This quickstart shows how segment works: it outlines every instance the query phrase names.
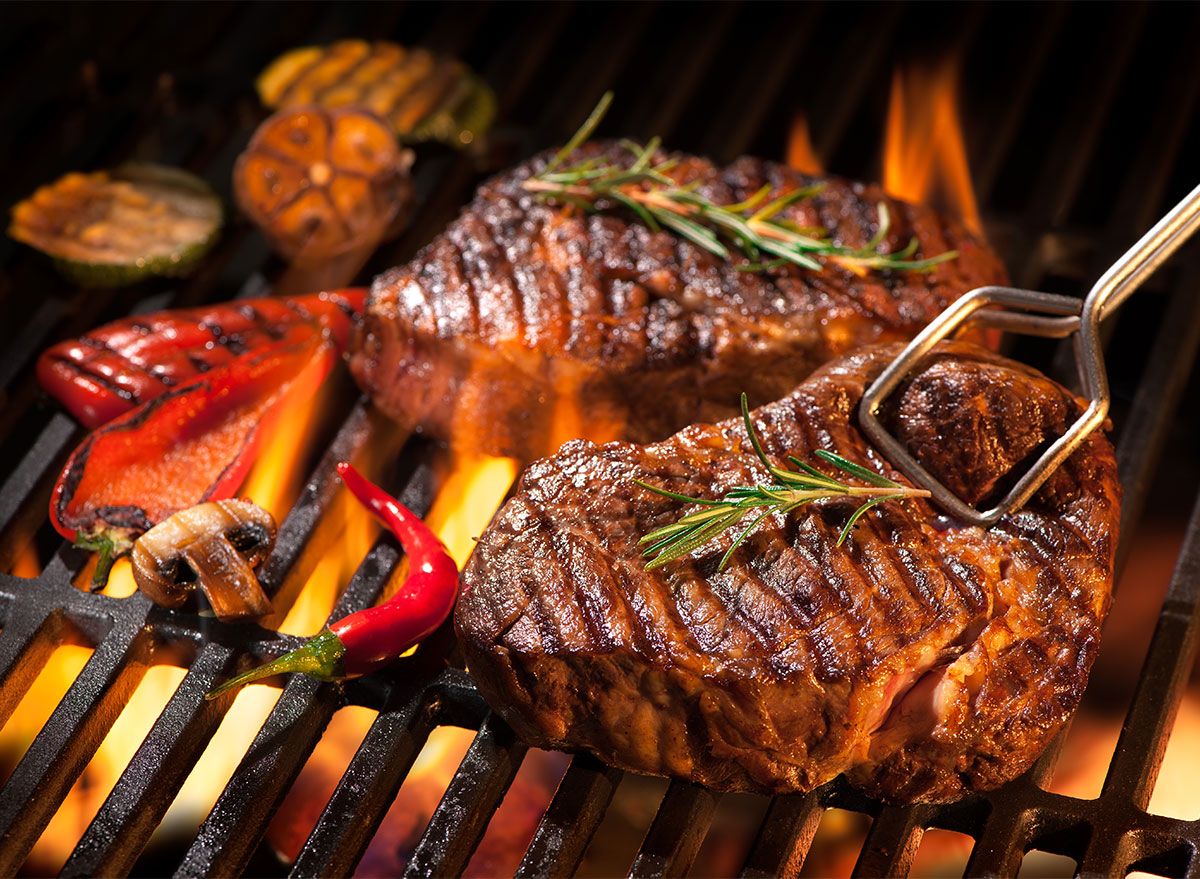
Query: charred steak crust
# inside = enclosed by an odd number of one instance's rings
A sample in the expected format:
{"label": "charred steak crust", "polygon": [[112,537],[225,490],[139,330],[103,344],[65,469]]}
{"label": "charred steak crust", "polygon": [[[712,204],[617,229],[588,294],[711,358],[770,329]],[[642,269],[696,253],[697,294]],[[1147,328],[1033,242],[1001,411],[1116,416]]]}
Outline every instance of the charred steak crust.
{"label": "charred steak crust", "polygon": [[[678,562],[647,573],[637,545],[640,536],[681,516],[682,505],[634,485],[634,477],[694,496],[717,497],[733,486],[766,480],[739,421],[694,425],[655,445],[571,443],[527,469],[516,493],[487,528],[466,568],[455,621],[472,673],[489,702],[531,745],[589,751],[619,767],[697,781],[713,788],[777,793],[809,790],[844,772],[859,788],[890,801],[941,801],[1002,784],[1028,767],[1076,707],[1096,652],[1101,622],[1109,605],[1120,500],[1114,453],[1106,437],[1094,434],[1026,506],[988,531],[949,520],[926,501],[889,502],[871,509],[842,548],[835,547],[839,529],[856,506],[853,500],[817,502],[805,514],[767,520],[719,574],[715,568],[732,535]],[[976,499],[990,493],[1013,462],[1022,461],[1076,418],[1080,405],[1070,393],[1034,371],[967,344],[950,343],[892,398],[891,425],[932,471]],[[867,348],[825,366],[787,396],[752,413],[769,455],[810,460],[812,449],[829,448],[893,478],[900,478],[867,443],[852,419],[865,385],[899,352],[896,344]]]}
{"label": "charred steak crust", "polygon": [[[1006,283],[1005,271],[994,253],[957,223],[931,210],[889,198],[879,186],[812,177],[764,160],[743,158],[722,169],[701,158],[683,156],[675,173],[681,181],[700,181],[700,191],[719,204],[742,202],[768,183],[774,196],[820,182],[824,189],[787,209],[784,214],[804,226],[823,226],[844,246],[864,246],[878,229],[877,203],[887,203],[893,223],[883,249],[897,251],[915,235],[921,257],[956,249],[960,255],[928,272],[871,271],[865,278],[831,263],[820,273],[789,267],[762,273],[745,272],[670,232],[655,232],[619,213],[588,214],[544,204],[521,185],[546,165],[547,153],[485,183],[456,220],[409,263],[377,277],[352,352],[351,369],[378,406],[404,424],[450,440],[459,428],[480,451],[530,458],[553,450],[566,438],[656,440],[695,421],[730,417],[743,389],[755,405],[782,397],[821,363],[866,343],[908,339],[961,294],[979,285]],[[607,144],[590,148],[625,162],[629,152]]]}

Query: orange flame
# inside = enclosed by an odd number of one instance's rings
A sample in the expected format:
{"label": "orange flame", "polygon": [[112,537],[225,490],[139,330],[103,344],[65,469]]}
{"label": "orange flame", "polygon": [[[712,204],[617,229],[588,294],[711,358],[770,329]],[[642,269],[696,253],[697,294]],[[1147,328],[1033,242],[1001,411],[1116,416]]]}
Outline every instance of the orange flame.
{"label": "orange flame", "polygon": [[30,541],[25,547],[17,552],[8,572],[15,576],[30,579],[36,578],[41,572],[41,567],[39,559],[34,543]]}
{"label": "orange flame", "polygon": [[884,149],[884,187],[890,194],[911,202],[933,204],[955,213],[971,231],[980,234],[982,229],[968,165],[964,140],[957,110],[958,60],[952,59],[934,68],[912,68],[906,71],[897,70],[893,78]]}
{"label": "orange flame", "polygon": [[812,144],[806,116],[801,112],[797,112],[793,118],[790,129],[786,157],[786,162],[788,166],[803,173],[813,175],[820,175],[824,173],[823,165],[818,157]]}

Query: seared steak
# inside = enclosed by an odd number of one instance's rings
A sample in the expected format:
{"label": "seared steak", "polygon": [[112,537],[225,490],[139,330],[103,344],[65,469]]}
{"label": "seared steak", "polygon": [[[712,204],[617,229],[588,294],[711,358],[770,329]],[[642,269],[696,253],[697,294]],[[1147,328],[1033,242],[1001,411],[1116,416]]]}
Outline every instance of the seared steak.
{"label": "seared steak", "polygon": [[[689,156],[672,172],[681,181],[697,181],[703,194],[720,205],[741,202],[769,183],[773,196],[822,182],[822,191],[789,207],[783,215],[806,227],[824,227],[842,245],[861,248],[878,230],[877,204],[885,201],[892,217],[891,230],[880,249],[894,253],[916,236],[921,258],[956,249],[960,255],[929,272],[872,271],[862,277],[830,262],[821,273],[793,267],[746,273],[673,233],[655,231],[618,213],[588,214],[541,202],[521,184],[546,165],[543,155],[487,182],[451,226],[408,263],[376,278],[352,355],[351,370],[376,404],[395,419],[444,439],[465,436],[474,449],[530,459],[570,438],[656,440],[695,421],[732,416],[741,391],[749,393],[753,406],[782,397],[817,366],[865,343],[910,338],[952,300],[976,286],[1006,282],[1005,272],[994,253],[957,223],[929,209],[892,200],[877,186],[811,177],[763,160],[744,158],[723,169]],[[629,151],[606,146],[611,159],[628,161]]]}
{"label": "seared steak", "polygon": [[[455,621],[472,673],[489,702],[531,745],[586,750],[619,767],[696,781],[721,790],[807,791],[845,772],[853,784],[890,801],[940,801],[999,785],[1028,767],[1076,707],[1097,649],[1100,625],[1109,605],[1120,500],[1114,453],[1105,436],[1094,434],[1023,508],[987,531],[950,520],[926,500],[888,501],[868,511],[842,548],[835,547],[840,528],[858,504],[852,499],[818,501],[798,513],[770,518],[736,551],[728,568],[715,570],[733,534],[648,573],[637,540],[695,508],[638,487],[635,478],[691,496],[717,498],[734,486],[769,482],[738,419],[692,426],[657,444],[572,442],[528,468],[516,493],[485,531],[466,569]],[[1081,409],[1075,397],[1040,374],[972,345],[949,343],[888,401],[890,427],[928,467],[974,503],[1001,489],[1006,475],[1068,426]],[[852,416],[865,386],[901,348],[896,344],[866,348],[823,367],[785,398],[752,413],[768,454],[785,467],[787,454],[818,464],[812,450],[828,448],[892,478],[901,479],[865,441]]]}

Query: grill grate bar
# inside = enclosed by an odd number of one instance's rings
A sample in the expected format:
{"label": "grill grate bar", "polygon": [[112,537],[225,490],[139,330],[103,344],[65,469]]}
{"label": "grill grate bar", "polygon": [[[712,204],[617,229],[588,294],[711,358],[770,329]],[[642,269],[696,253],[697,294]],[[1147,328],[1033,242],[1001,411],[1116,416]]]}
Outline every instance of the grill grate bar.
{"label": "grill grate bar", "polygon": [[716,810],[721,795],[692,783],[672,781],[641,846],[630,871],[631,876],[641,877],[686,875],[703,842]]}
{"label": "grill grate bar", "polygon": [[793,876],[799,872],[820,823],[824,810],[819,790],[809,794],[780,796],[772,799],[740,875],[745,879],[769,879],[776,876]]}
{"label": "grill grate bar", "polygon": [[[110,629],[9,778],[0,793],[0,875],[14,874],[94,753],[142,677],[152,652],[150,632],[134,620],[124,619]],[[140,597],[136,598],[144,614],[149,602]]]}
{"label": "grill grate bar", "polygon": [[1116,6],[1104,32],[1094,43],[1095,49],[1088,61],[1074,98],[1065,104],[1069,108],[1048,151],[1048,157],[1029,205],[1029,213],[1050,226],[1063,225],[1076,198],[1118,88],[1137,45],[1136,36],[1144,24],[1149,9],[1146,5]]}
{"label": "grill grate bar", "polygon": [[203,696],[217,684],[235,656],[234,648],[211,641],[202,648],[182,681],[165,706],[148,734],[70,856],[62,872],[65,876],[127,875],[130,871],[220,724],[225,712],[215,703],[205,700]]}
{"label": "grill grate bar", "polygon": [[[1019,64],[1011,65],[1005,70],[1003,80],[1011,85],[1006,91],[1004,105],[997,120],[988,120],[986,128],[986,142],[970,154],[981,158],[972,162],[972,176],[979,204],[988,204],[1005,161],[1012,153],[1012,148],[1044,70],[1066,21],[1069,8],[1068,4],[1049,4],[1041,9],[1045,14],[1038,27],[1027,30],[1029,41],[1021,50]],[[996,37],[985,26],[983,40],[992,40]]]}
{"label": "grill grate bar", "polygon": [[838,52],[829,70],[813,71],[829,82],[839,83],[837,89],[819,89],[812,105],[812,119],[820,124],[814,125],[813,146],[817,156],[823,161],[835,154],[835,149],[842,141],[869,88],[881,80],[877,70],[886,59],[887,49],[904,13],[904,4],[888,3],[874,9],[871,16],[856,18],[852,31],[845,37],[845,44],[854,46],[853,52]]}
{"label": "grill grate bar", "polygon": [[722,41],[733,20],[735,8],[725,3],[710,5],[706,11],[706,25],[701,33],[675,29],[669,36],[660,29],[652,28],[649,35],[651,45],[648,50],[661,56],[663,65],[672,71],[669,79],[645,79],[630,108],[621,120],[628,130],[648,136],[659,135],[668,138],[714,57],[721,48]]}
{"label": "grill grate bar", "polygon": [[932,810],[927,807],[906,808],[894,807],[884,807],[873,820],[852,875],[858,877],[907,876]]}
{"label": "grill grate bar", "polygon": [[414,692],[394,688],[347,768],[292,868],[291,876],[351,876],[435,725],[437,707],[427,691]]}
{"label": "grill grate bar", "polygon": [[[41,482],[57,475],[58,467],[68,448],[78,437],[78,426],[73,419],[62,413],[55,413],[0,489],[0,531],[4,536],[4,549],[12,552],[12,542],[27,535],[17,535],[15,525],[22,509],[29,506],[28,501],[36,495],[36,489]],[[29,530],[35,530],[44,520],[44,510],[39,507],[36,512],[37,522]],[[0,553],[0,566],[9,562],[6,553]]]}
{"label": "grill grate bar", "polygon": [[402,444],[403,436],[398,430],[388,434],[377,429],[378,416],[370,413],[365,400],[360,397],[315,468],[309,480],[278,531],[275,550],[264,564],[259,576],[260,583],[271,598],[275,612],[260,623],[273,629],[279,625],[322,556],[329,552],[339,536],[345,518],[340,514],[350,502],[336,474],[336,464],[341,461],[360,463],[366,455],[391,454]]}
{"label": "grill grate bar", "polygon": [[986,821],[973,849],[964,876],[969,877],[983,877],[1000,875],[1015,876],[1025,851],[1025,844],[1030,821],[1031,811],[1025,804],[1028,800],[1022,796],[1011,796],[996,804]]}
{"label": "grill grate bar", "polygon": [[[604,92],[623,70],[631,66],[634,51],[653,18],[654,6],[651,2],[607,7],[608,19],[598,26],[604,30],[603,36],[587,43],[562,77],[553,95],[546,103],[533,130],[537,148],[544,148],[547,144],[561,143],[560,137],[569,136],[584,120]],[[597,11],[606,7],[589,7]]]}
{"label": "grill grate bar", "polygon": [[435,811],[414,851],[404,874],[408,877],[460,875],[467,865],[473,852],[519,769],[527,748],[498,716],[489,713],[480,725],[479,730]]}
{"label": "grill grate bar", "polygon": [[1193,110],[1200,95],[1200,59],[1193,50],[1200,38],[1200,10],[1197,10],[1168,72],[1161,79],[1161,92],[1137,157],[1124,175],[1124,181],[1114,207],[1110,229],[1120,237],[1103,250],[1120,253],[1158,220],[1170,176],[1183,145],[1188,125],[1194,118]]}
{"label": "grill grate bar", "polygon": [[[38,675],[56,646],[64,642],[69,628],[61,606],[56,606],[47,614],[39,607],[23,600],[21,587],[24,583],[19,578],[3,575],[0,579],[0,596],[5,600],[0,606],[4,613],[3,627],[0,631],[0,728],[4,724]],[[36,589],[46,582],[44,577],[33,581]]]}
{"label": "grill grate bar", "polygon": [[[764,24],[766,32],[802,35],[785,41],[766,52],[755,46],[733,71],[722,70],[721,74],[730,99],[711,117],[706,114],[705,129],[708,133],[701,142],[699,154],[713,157],[724,165],[748,151],[752,140],[762,128],[767,116],[794,70],[796,60],[806,46],[822,7],[814,3],[799,4],[779,4],[760,11],[777,17]],[[731,71],[736,78],[731,85],[728,80]]]}
{"label": "grill grate bar", "polygon": [[580,754],[573,757],[516,873],[517,878],[529,879],[533,877],[574,875],[592,837],[602,821],[609,804],[624,773],[601,762],[592,756]]}
{"label": "grill grate bar", "polygon": [[1200,505],[1198,501],[1191,518],[1183,547],[1138,682],[1102,793],[1104,800],[1128,801],[1141,809],[1147,808],[1167,745],[1169,736],[1195,657],[1200,626]]}

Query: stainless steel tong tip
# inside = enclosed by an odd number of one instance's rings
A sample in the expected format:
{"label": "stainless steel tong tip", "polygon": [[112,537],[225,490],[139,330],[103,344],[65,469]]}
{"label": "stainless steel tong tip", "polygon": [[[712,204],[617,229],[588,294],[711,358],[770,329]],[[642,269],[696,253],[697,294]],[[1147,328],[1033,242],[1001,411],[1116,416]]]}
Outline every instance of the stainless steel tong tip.
{"label": "stainless steel tong tip", "polygon": [[[867,436],[892,464],[918,486],[930,490],[933,500],[954,518],[988,528],[1003,516],[1023,506],[1044,482],[1107,417],[1110,397],[1099,334],[1099,322],[1114,310],[1182,244],[1200,224],[1200,185],[1195,189],[1121,257],[1094,285],[1084,300],[1042,292],[995,286],[976,288],[960,298],[923,330],[867,389],[859,406],[859,421]],[[1075,359],[1087,405],[1083,413],[1062,436],[1055,440],[994,507],[982,511],[965,502],[933,476],[883,426],[877,414],[888,397],[921,364],[939,342],[965,326],[993,328],[1016,333],[1055,338],[1073,336]]]}

